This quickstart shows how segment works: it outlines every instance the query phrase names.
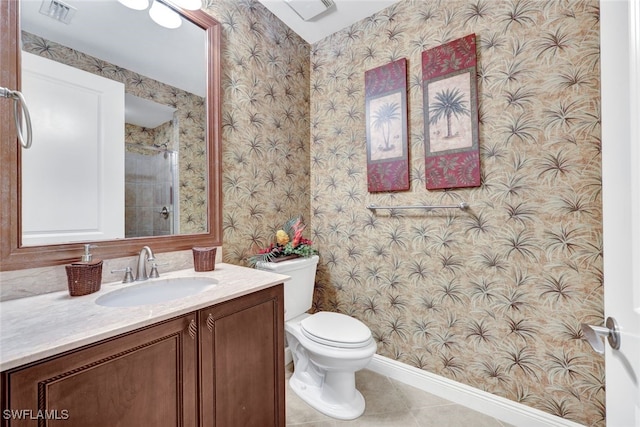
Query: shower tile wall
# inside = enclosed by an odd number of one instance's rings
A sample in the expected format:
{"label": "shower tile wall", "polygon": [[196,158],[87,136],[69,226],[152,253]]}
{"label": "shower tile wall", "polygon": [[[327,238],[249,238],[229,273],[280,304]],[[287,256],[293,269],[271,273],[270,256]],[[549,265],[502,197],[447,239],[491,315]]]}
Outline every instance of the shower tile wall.
{"label": "shower tile wall", "polygon": [[163,153],[157,153],[150,155],[128,152],[125,156],[125,195],[126,199],[125,218],[125,237],[137,237],[166,235],[171,233],[172,229],[171,225],[172,217],[165,218],[159,213],[164,205],[171,209],[171,196],[172,180],[171,163],[172,159],[170,155],[165,157]]}
{"label": "shower tile wall", "polygon": [[[179,189],[174,180],[175,169],[173,147],[179,147],[177,118],[152,129],[145,128],[130,124],[125,124],[125,141],[126,145],[125,158],[125,237],[161,236],[180,232],[175,230],[173,216],[175,212],[174,200],[178,197]],[[165,206],[170,213],[168,217],[161,215],[161,211]],[[165,150],[165,152],[153,151],[147,147],[152,147]]]}

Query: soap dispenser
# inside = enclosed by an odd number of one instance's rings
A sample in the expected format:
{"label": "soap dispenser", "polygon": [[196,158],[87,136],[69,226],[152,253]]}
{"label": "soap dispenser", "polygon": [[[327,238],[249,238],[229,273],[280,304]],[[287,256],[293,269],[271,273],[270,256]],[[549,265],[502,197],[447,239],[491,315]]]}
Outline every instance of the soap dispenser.
{"label": "soap dispenser", "polygon": [[98,291],[101,286],[103,261],[98,259],[94,259],[90,249],[97,247],[95,245],[85,244],[83,253],[79,261],[74,262],[70,265],[65,266],[68,280],[69,292],[71,296],[77,296],[86,295]]}
{"label": "soap dispenser", "polygon": [[[92,260],[93,258],[93,254],[92,254],[90,249],[98,247],[95,245],[89,244],[85,244],[84,247],[84,252],[82,256],[80,261],[72,264],[79,264],[96,263]],[[97,260],[98,262],[101,260]]]}

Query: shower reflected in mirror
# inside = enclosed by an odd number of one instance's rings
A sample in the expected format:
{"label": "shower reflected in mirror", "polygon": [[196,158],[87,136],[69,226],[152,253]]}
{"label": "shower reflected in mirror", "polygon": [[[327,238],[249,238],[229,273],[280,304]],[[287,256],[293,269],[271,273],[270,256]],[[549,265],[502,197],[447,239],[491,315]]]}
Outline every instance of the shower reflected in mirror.
{"label": "shower reflected in mirror", "polygon": [[168,143],[148,145],[126,143],[125,162],[125,234],[126,238],[170,235],[179,232],[179,204],[178,168],[177,151],[168,149]]}

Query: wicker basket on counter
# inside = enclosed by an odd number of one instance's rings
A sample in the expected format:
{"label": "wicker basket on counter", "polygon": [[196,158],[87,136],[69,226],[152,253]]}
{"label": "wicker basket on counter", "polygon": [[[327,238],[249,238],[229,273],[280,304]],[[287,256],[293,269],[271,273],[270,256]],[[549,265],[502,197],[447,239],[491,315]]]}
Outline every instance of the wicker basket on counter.
{"label": "wicker basket on counter", "polygon": [[80,296],[90,294],[100,290],[102,277],[102,269],[103,261],[92,263],[79,263],[65,266],[67,274],[69,292],[71,296]]}
{"label": "wicker basket on counter", "polygon": [[194,268],[196,272],[200,272],[211,271],[215,270],[215,261],[217,249],[216,247],[192,247],[193,255]]}

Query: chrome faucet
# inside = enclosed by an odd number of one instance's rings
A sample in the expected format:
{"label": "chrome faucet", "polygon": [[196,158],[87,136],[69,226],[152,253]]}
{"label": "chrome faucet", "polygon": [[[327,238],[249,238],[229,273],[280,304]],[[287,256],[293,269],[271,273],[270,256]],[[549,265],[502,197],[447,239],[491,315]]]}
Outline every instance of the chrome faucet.
{"label": "chrome faucet", "polygon": [[146,261],[154,261],[155,259],[153,252],[149,246],[145,246],[140,250],[137,266],[136,281],[143,281],[149,278],[147,274],[146,267]]}

